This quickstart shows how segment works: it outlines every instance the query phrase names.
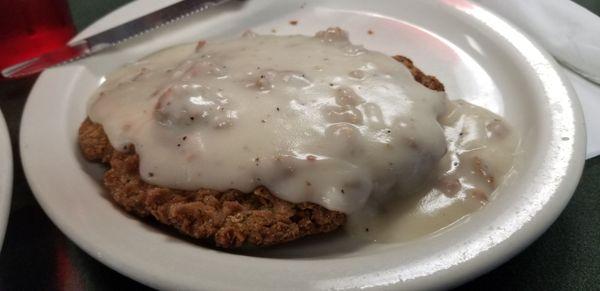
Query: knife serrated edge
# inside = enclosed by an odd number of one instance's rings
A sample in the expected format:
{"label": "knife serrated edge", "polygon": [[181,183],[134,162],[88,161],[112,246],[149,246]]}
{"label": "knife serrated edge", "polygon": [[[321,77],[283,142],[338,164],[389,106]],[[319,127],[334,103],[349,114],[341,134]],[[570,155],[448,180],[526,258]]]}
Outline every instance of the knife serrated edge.
{"label": "knife serrated edge", "polygon": [[[64,65],[84,58],[94,53],[108,48],[117,46],[122,43],[138,37],[167,25],[177,22],[187,17],[205,10],[216,3],[220,1],[208,1],[210,2],[203,3],[201,7],[161,22],[152,27],[146,29],[126,37],[112,42],[106,43],[90,44],[94,36],[85,39],[74,43],[69,46],[74,46],[78,45],[83,44],[87,45],[88,50],[76,57],[64,61],[60,63],[55,65],[56,66]],[[182,1],[165,8],[169,8],[173,6],[182,2],[191,1],[193,2],[195,0],[184,0]],[[147,15],[142,17],[149,16]]]}
{"label": "knife serrated edge", "polygon": [[203,11],[211,7],[227,2],[227,0],[184,0],[171,5],[151,13],[122,24],[114,28],[110,29],[89,37],[83,40],[89,45],[90,52],[94,53],[100,50],[118,45],[133,38],[135,38],[164,26],[181,20],[182,19]]}

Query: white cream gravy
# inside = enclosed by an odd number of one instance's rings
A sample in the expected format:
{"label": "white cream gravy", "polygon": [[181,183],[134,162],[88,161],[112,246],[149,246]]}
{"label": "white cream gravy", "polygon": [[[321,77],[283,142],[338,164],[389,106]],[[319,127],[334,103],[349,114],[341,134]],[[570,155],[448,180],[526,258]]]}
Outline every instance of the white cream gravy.
{"label": "white cream gravy", "polygon": [[[349,229],[360,235],[367,233],[375,239],[385,239],[390,236],[383,225],[399,224],[401,228],[413,228],[411,221],[428,225],[428,232],[477,208],[485,202],[510,167],[515,145],[513,133],[499,117],[485,110],[463,102],[449,102],[444,92],[433,91],[416,82],[404,66],[387,56],[350,43],[345,32],[334,27],[311,36],[260,36],[249,32],[239,39],[179,46],[161,51],[108,75],[90,103],[88,114],[92,121],[102,124],[111,144],[118,150],[132,143],[140,157],[140,175],[148,183],[179,189],[209,188],[223,190],[233,188],[248,192],[263,184],[280,198],[292,202],[310,201],[331,209],[351,214]],[[404,213],[399,221],[382,223],[391,213]],[[427,188],[425,195],[412,195]]]}
{"label": "white cream gravy", "polygon": [[102,124],[113,146],[118,149],[132,142],[140,156],[140,175],[149,183],[181,189],[196,189],[205,187],[221,190],[232,188],[249,191],[263,184],[281,198],[293,202],[311,201],[331,209],[350,213],[362,207],[369,196],[386,196],[392,188],[412,189],[422,182],[447,150],[443,130],[436,120],[445,114],[447,99],[444,93],[430,90],[415,81],[406,68],[386,55],[350,44],[344,31],[330,28],[314,37],[298,36],[265,36],[249,35],[235,40],[177,47],[160,52],[111,74],[98,90],[89,111],[90,119]]}

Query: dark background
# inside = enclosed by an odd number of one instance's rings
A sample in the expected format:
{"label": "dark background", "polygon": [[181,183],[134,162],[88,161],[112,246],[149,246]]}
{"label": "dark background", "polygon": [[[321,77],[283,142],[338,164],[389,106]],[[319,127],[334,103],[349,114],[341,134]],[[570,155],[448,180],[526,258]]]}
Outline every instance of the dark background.
{"label": "dark background", "polygon": [[[0,290],[10,290],[37,289],[41,290],[64,289],[76,290],[135,289],[148,288],[113,271],[86,254],[60,232],[47,217],[36,202],[23,175],[18,152],[18,129],[23,105],[36,77],[10,81],[0,81],[0,107],[7,120],[13,145],[15,168],[13,199],[7,232],[0,256]],[[503,265],[483,276],[458,288],[462,290],[481,289],[506,290],[600,290],[600,156],[587,161],[581,182],[566,209],[548,231],[521,253]],[[78,31],[96,20],[131,0],[69,0],[73,21]],[[600,15],[600,0],[575,0],[579,4]]]}

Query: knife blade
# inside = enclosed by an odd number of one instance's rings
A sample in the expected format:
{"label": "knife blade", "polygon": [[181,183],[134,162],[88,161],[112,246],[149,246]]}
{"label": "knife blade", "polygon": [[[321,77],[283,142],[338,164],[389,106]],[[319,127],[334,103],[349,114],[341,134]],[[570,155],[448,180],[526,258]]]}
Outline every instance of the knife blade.
{"label": "knife blade", "polygon": [[184,0],[171,5],[104,31],[79,41],[72,44],[68,44],[60,48],[6,68],[2,70],[2,75],[6,78],[13,78],[31,75],[53,66],[68,63],[91,55],[110,47],[115,46],[123,42],[141,35],[160,27],[177,21],[195,13],[201,12],[215,6],[220,5],[230,0]]}

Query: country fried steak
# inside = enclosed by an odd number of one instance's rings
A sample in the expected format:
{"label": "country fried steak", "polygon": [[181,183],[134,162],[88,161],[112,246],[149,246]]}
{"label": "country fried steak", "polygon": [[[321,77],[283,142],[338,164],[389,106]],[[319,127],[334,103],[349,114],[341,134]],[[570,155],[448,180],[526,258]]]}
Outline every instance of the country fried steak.
{"label": "country fried steak", "polygon": [[[334,231],[345,223],[346,217],[344,213],[330,210],[313,203],[291,203],[275,197],[267,188],[260,186],[248,194],[232,189],[222,192],[209,189],[200,189],[196,191],[183,191],[148,184],[141,179],[138,168],[139,158],[132,145],[118,151],[112,147],[101,125],[93,122],[88,118],[81,125],[79,131],[79,144],[84,157],[90,161],[106,164],[108,168],[104,175],[103,182],[114,201],[127,211],[141,217],[151,217],[164,224],[172,227],[184,234],[197,239],[212,241],[219,248],[235,248],[248,244],[263,247],[288,242],[305,236]],[[399,55],[392,57],[408,68],[416,81],[433,90],[444,91],[444,85],[433,76],[426,75],[414,65],[411,59]]]}

